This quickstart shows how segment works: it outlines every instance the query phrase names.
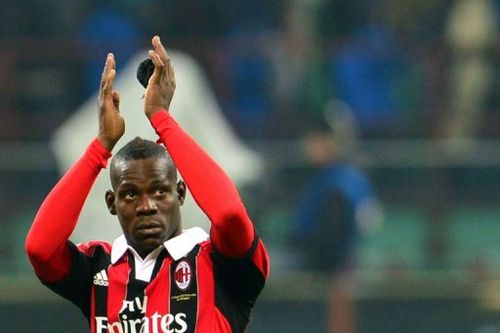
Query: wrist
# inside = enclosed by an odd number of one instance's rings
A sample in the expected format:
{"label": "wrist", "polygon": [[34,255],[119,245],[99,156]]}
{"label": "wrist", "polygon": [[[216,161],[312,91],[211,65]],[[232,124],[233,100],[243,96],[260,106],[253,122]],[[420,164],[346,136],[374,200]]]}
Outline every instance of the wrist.
{"label": "wrist", "polygon": [[97,138],[97,139],[105,149],[109,152],[111,152],[114,147],[116,143],[116,141],[111,140],[102,135],[98,135]]}
{"label": "wrist", "polygon": [[91,162],[90,165],[92,168],[96,166],[102,168],[106,168],[108,159],[112,156],[111,152],[104,146],[100,140],[96,137],[87,148],[86,154],[88,157],[88,161]]}
{"label": "wrist", "polygon": [[167,107],[155,107],[153,108],[148,108],[145,113],[149,120],[150,119],[155,115],[155,114],[164,112],[167,113],[169,112]]}

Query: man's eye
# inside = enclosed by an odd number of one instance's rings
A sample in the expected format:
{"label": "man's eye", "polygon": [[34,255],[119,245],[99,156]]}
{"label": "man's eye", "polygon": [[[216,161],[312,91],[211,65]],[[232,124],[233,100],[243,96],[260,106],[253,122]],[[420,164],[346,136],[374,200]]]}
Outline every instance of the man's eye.
{"label": "man's eye", "polygon": [[128,192],[126,192],[124,198],[125,196],[125,199],[129,200],[133,200],[135,197],[135,193],[130,191]]}
{"label": "man's eye", "polygon": [[156,189],[155,193],[158,195],[163,195],[167,192],[163,189]]}

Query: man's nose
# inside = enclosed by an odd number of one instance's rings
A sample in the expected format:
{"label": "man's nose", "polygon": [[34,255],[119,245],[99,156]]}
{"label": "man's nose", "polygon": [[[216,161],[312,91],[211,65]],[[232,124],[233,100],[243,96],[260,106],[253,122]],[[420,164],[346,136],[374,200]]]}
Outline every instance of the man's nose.
{"label": "man's nose", "polygon": [[146,195],[139,197],[139,199],[138,204],[136,208],[137,213],[140,215],[148,215],[156,213],[157,209],[155,201],[153,199]]}

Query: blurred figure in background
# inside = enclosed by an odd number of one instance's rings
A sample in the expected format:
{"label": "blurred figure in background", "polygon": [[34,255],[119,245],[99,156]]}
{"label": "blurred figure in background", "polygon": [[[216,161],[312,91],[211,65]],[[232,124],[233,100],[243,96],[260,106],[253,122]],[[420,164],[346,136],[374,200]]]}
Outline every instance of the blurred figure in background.
{"label": "blurred figure in background", "polygon": [[298,211],[298,221],[295,229],[294,244],[303,256],[302,261],[302,268],[324,274],[328,274],[328,332],[345,333],[355,331],[354,318],[354,306],[352,290],[353,276],[353,256],[358,237],[363,233],[373,229],[381,220],[381,209],[373,188],[365,174],[345,161],[344,157],[354,148],[356,135],[354,119],[347,106],[340,102],[330,102],[325,109],[325,118],[313,122],[306,131],[304,142],[305,154],[314,169],[314,173],[305,187]]}
{"label": "blurred figure in background", "polygon": [[226,97],[222,100],[222,106],[228,119],[239,135],[244,139],[252,140],[262,138],[269,117],[272,113],[273,106],[271,93],[272,89],[273,71],[272,64],[268,55],[268,36],[275,33],[275,1],[240,1],[236,3],[232,3],[225,12],[226,22],[223,46],[218,55],[218,61],[224,74],[227,84],[224,88]]}
{"label": "blurred figure in background", "polygon": [[401,51],[394,33],[389,26],[376,23],[364,27],[339,47],[338,51],[333,53],[328,60],[328,72],[332,91],[335,91],[337,96],[348,104],[352,109],[358,123],[363,137],[386,136],[400,128],[402,110],[396,95],[395,90],[402,67]]}
{"label": "blurred figure in background", "polygon": [[493,87],[495,71],[495,46],[498,41],[498,13],[495,2],[491,0],[478,0],[474,1],[462,0],[457,0],[452,7],[447,20],[446,35],[449,44],[451,55],[448,82],[449,117],[444,123],[444,137],[452,139],[468,138],[476,136],[483,116],[484,104]]}
{"label": "blurred figure in background", "polygon": [[85,65],[84,93],[86,98],[92,95],[95,91],[96,82],[99,82],[102,70],[102,60],[111,49],[122,64],[126,64],[135,54],[136,50],[140,48],[140,39],[143,33],[133,18],[126,13],[120,5],[97,2],[89,2],[88,16],[81,26],[78,36],[85,47],[87,63]]}

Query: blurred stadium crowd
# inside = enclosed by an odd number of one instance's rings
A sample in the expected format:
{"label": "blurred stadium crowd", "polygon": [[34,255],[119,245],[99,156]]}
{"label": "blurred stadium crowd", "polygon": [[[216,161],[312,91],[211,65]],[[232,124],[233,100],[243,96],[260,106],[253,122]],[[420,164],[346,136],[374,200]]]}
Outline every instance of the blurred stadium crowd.
{"label": "blurred stadium crowd", "polygon": [[287,269],[290,227],[300,193],[311,168],[302,156],[300,139],[309,123],[324,116],[326,107],[333,104],[349,110],[356,122],[358,142],[350,155],[352,162],[364,168],[373,181],[385,211],[383,226],[358,244],[360,270],[403,274],[439,270],[471,274],[478,279],[500,276],[500,78],[499,0],[349,0],[211,0],[169,0],[47,1],[3,1],[0,19],[0,180],[3,189],[0,193],[1,230],[0,245],[0,275],[25,272],[22,240],[37,206],[59,176],[48,146],[52,133],[95,91],[105,54],[112,50],[118,60],[118,71],[136,51],[147,46],[151,35],[159,34],[168,47],[186,52],[195,58],[205,70],[226,118],[243,141],[268,158],[266,178],[243,190],[249,209],[275,257],[276,270]]}
{"label": "blurred stadium crowd", "polygon": [[[2,13],[2,107],[10,112],[2,112],[2,140],[42,140],[94,87],[95,73],[90,69],[106,50],[112,49],[123,63],[141,46],[145,45],[144,37],[159,32],[173,47],[188,51],[203,63],[209,73],[228,118],[243,136],[248,139],[289,138],[300,133],[303,118],[318,114],[328,99],[335,98],[346,102],[356,115],[364,137],[462,137],[466,135],[485,137],[497,136],[499,131],[494,120],[499,101],[494,87],[498,87],[498,52],[497,1],[452,1],[448,0],[402,1],[395,0],[373,1],[237,1],[123,1],[111,1],[104,5],[98,1],[37,2],[29,1],[4,3]],[[29,111],[34,118],[47,109],[52,113],[49,122],[44,128],[20,126]]]}

